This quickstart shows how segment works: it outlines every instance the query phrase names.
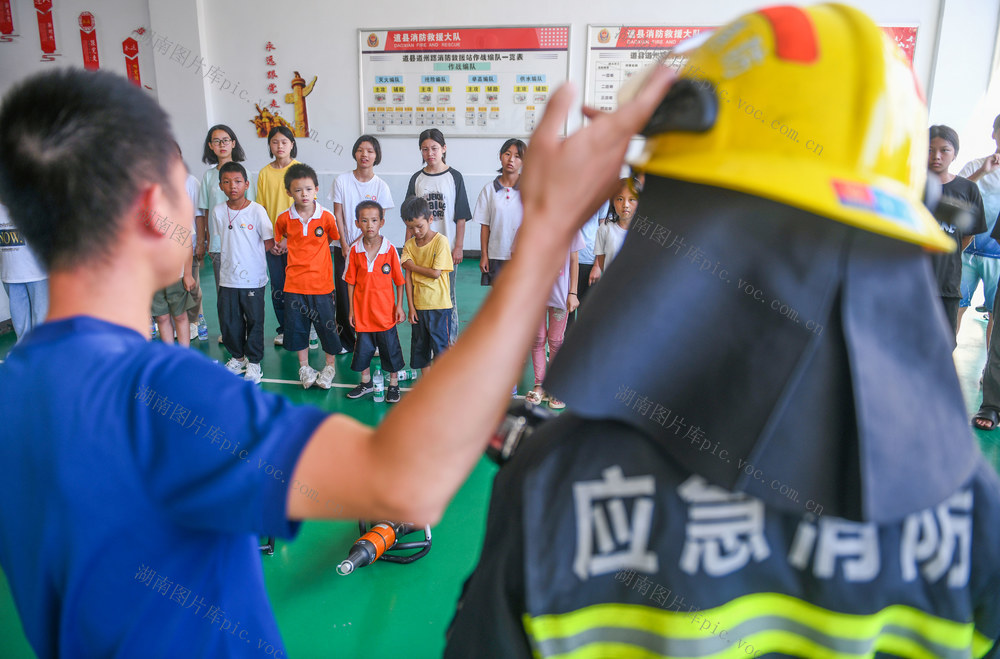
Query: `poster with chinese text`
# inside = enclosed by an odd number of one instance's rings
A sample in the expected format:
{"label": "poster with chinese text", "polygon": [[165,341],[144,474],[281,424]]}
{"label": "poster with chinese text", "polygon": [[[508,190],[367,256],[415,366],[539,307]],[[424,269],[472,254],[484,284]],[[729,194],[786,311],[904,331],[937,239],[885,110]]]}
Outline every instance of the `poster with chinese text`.
{"label": "poster with chinese text", "polygon": [[[588,33],[587,71],[585,85],[585,103],[603,111],[613,111],[617,106],[618,91],[623,83],[635,73],[684,40],[716,28],[711,26],[629,26],[589,25]],[[894,24],[887,26],[881,26],[884,32],[898,44],[912,65],[916,44],[917,25]],[[682,57],[666,63],[680,70],[683,65]]]}
{"label": "poster with chinese text", "polygon": [[533,130],[551,93],[568,78],[569,26],[538,26],[531,27],[388,29],[359,29],[362,131],[376,134],[399,135],[417,135],[426,128],[437,127],[447,136],[525,137]]}

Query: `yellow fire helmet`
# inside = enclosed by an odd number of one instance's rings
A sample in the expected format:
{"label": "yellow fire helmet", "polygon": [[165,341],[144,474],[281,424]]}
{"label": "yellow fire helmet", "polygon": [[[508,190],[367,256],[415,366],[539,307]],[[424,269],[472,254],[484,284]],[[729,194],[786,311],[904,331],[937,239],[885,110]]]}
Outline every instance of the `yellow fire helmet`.
{"label": "yellow fire helmet", "polygon": [[[681,44],[667,56],[687,57],[677,81],[644,131],[648,142],[634,169],[656,175],[731,189],[782,202],[859,228],[939,251],[954,251],[956,242],[943,231],[921,201],[927,174],[928,127],[924,98],[910,66],[894,43],[861,11],[837,3],[804,7],[778,6],[748,14],[706,35]],[[623,101],[633,96],[646,77],[640,73],[621,90]]]}

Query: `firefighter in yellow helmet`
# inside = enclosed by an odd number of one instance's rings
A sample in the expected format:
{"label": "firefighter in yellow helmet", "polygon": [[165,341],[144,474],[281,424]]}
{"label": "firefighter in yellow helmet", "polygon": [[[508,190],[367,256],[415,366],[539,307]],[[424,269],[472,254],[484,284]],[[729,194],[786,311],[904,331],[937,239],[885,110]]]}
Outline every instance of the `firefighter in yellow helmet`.
{"label": "firefighter in yellow helmet", "polygon": [[569,411],[537,428],[496,478],[480,564],[467,582],[450,632],[446,657],[874,657],[979,657],[1000,655],[1000,480],[973,443],[951,357],[950,338],[926,252],[955,249],[923,204],[928,132],[924,104],[910,67],[870,18],[842,4],[775,8],[749,14],[678,50],[687,63],[646,130],[646,151],[635,167],[646,174],[641,205],[619,257],[595,288],[549,374],[545,388],[569,404]]}

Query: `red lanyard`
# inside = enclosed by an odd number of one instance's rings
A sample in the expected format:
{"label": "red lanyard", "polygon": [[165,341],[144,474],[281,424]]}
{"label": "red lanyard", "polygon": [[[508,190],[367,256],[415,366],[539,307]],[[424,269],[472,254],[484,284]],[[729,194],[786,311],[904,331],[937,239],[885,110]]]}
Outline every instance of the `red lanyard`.
{"label": "red lanyard", "polygon": [[241,211],[246,208],[250,201],[245,199],[244,201],[246,202],[236,213],[236,215],[230,216],[230,209],[227,203],[227,215],[229,222],[229,229],[232,230],[233,226],[233,222],[238,216]]}

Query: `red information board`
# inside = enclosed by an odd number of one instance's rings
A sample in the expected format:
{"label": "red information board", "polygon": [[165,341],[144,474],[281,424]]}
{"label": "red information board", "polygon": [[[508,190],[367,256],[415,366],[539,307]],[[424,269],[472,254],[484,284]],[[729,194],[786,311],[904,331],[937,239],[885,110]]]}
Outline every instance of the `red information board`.
{"label": "red information board", "polygon": [[[635,73],[684,40],[714,30],[716,26],[629,26],[589,25],[588,30],[588,46],[585,103],[604,111],[613,111],[617,106],[617,94],[622,84]],[[916,45],[917,25],[895,24],[881,27],[899,46],[912,65]],[[671,64],[679,69],[682,65],[679,61]]]}
{"label": "red information board", "polygon": [[569,26],[534,26],[530,27],[385,29],[359,29],[362,131],[396,135],[415,135],[428,127],[438,127],[448,135],[507,137],[527,135],[533,130],[551,93],[568,78]]}

